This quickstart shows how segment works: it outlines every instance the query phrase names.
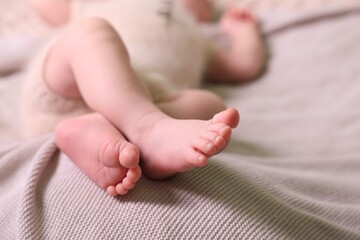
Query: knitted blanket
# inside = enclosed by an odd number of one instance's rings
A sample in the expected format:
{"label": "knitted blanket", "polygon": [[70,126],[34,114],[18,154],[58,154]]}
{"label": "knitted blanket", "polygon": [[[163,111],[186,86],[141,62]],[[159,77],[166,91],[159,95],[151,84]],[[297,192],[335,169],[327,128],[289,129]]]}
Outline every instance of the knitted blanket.
{"label": "knitted blanket", "polygon": [[243,116],[226,151],[214,157],[207,166],[177,176],[169,180],[158,182],[142,178],[136,188],[126,196],[110,197],[93,183],[63,154],[59,152],[51,135],[25,141],[17,140],[17,94],[23,76],[21,71],[17,73],[0,79],[0,239],[325,239],[360,239],[360,111],[359,107],[360,97],[360,5],[349,8],[329,8],[305,12],[269,11],[262,15],[264,34],[269,45],[270,61],[267,71],[258,81],[242,86],[207,86],[211,90],[223,96],[229,105],[237,107]]}

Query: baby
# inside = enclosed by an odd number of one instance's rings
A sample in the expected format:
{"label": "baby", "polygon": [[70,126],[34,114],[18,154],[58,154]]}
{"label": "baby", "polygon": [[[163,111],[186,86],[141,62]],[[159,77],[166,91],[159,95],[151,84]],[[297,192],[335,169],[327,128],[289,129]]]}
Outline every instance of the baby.
{"label": "baby", "polygon": [[[264,66],[264,53],[256,19],[248,11],[230,8],[221,19],[220,28],[230,41],[230,46],[225,49],[218,48],[202,36],[195,19],[202,21],[209,20],[210,8],[206,1],[184,0],[182,5],[175,1],[153,0],[133,0],[129,1],[109,0],[28,0],[43,19],[54,25],[64,25],[68,26],[42,52],[29,68],[29,76],[24,87],[23,117],[26,130],[32,136],[55,130],[55,138],[58,146],[88,177],[111,195],[123,195],[133,188],[143,172],[151,179],[165,179],[177,173],[206,165],[210,157],[222,151],[230,140],[232,128],[238,126],[239,114],[235,108],[226,108],[222,99],[208,91],[197,89],[202,78],[213,82],[236,83],[250,80],[256,77]],[[207,17],[203,18],[204,11]]]}

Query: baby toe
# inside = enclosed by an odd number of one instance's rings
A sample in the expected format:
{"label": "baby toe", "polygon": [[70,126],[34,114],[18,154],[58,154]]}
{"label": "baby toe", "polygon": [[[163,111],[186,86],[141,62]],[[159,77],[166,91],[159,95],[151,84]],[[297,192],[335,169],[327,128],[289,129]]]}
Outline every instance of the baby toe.
{"label": "baby toe", "polygon": [[220,135],[214,132],[209,132],[211,131],[207,132],[201,136],[202,138],[207,140],[213,143],[217,149],[218,150],[222,149],[226,144],[226,142],[224,138]]}
{"label": "baby toe", "polygon": [[124,179],[127,179],[132,182],[135,183],[141,178],[142,172],[140,167],[138,166],[137,166],[134,168],[129,169],[126,175],[126,178]]}
{"label": "baby toe", "polygon": [[240,119],[240,115],[237,109],[235,108],[229,108],[225,110],[216,114],[211,121],[213,123],[222,123],[227,125],[232,128],[236,128],[239,123]]}
{"label": "baby toe", "polygon": [[119,159],[121,165],[127,168],[132,168],[136,167],[139,163],[139,154],[140,156],[138,149],[133,145],[129,143],[127,145],[120,150]]}
{"label": "baby toe", "polygon": [[196,144],[195,148],[205,155],[210,156],[211,156],[217,152],[217,148],[214,143],[205,139],[199,139],[197,143]]}
{"label": "baby toe", "polygon": [[109,195],[114,196],[118,195],[117,190],[116,192],[116,187],[114,186],[108,186],[106,190]]}
{"label": "baby toe", "polygon": [[122,184],[125,188],[129,190],[135,187],[135,183],[130,180],[127,178],[125,178],[122,182]]}
{"label": "baby toe", "polygon": [[[193,168],[193,166],[202,166],[206,165],[208,161],[208,157],[206,156],[202,153],[197,150],[197,148],[193,149],[191,149],[185,153],[186,159],[187,159],[186,161],[192,165],[189,169]],[[186,168],[185,170],[187,170]]]}
{"label": "baby toe", "polygon": [[122,185],[124,184],[119,183],[121,184],[117,184],[116,189],[117,194],[121,195],[125,195],[128,191],[128,190],[127,188]]}
{"label": "baby toe", "polygon": [[230,137],[231,137],[232,129],[228,125],[221,123],[215,123],[217,124],[213,124],[208,127],[208,131],[211,131],[224,138],[226,140],[224,141],[229,141]]}

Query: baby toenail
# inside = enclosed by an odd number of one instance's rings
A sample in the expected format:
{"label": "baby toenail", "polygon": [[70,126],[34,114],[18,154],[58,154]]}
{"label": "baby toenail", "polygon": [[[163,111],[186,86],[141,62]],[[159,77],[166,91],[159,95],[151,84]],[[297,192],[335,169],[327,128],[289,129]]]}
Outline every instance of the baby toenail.
{"label": "baby toenail", "polygon": [[207,151],[208,150],[212,149],[212,146],[214,146],[210,143],[209,142],[206,146]]}

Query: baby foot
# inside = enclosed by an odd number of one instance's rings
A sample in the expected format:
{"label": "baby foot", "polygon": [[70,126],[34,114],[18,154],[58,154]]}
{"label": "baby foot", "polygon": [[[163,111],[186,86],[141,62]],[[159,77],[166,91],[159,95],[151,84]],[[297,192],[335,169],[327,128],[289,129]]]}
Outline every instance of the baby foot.
{"label": "baby foot", "polygon": [[100,114],[94,113],[61,122],[57,127],[55,132],[56,142],[60,149],[93,181],[99,186],[107,191],[111,195],[121,195],[126,194],[129,190],[133,188],[141,176],[141,170],[139,166],[139,151],[133,144],[129,143],[117,129]]}
{"label": "baby foot", "polygon": [[147,176],[153,179],[165,179],[179,172],[187,171],[197,167],[206,165],[210,157],[222,151],[230,140],[232,129],[238,125],[239,119],[239,112],[235,109],[231,108],[215,115],[212,119],[207,121],[199,120],[179,120],[167,117],[157,121],[151,129],[141,131],[141,135],[133,141],[140,148],[142,159],[142,169]]}
{"label": "baby foot", "polygon": [[231,8],[223,16],[220,23],[220,28],[229,41],[228,51],[232,57],[231,56],[232,65],[236,66],[239,76],[238,75],[239,82],[244,82],[255,79],[262,73],[265,68],[266,62],[266,54],[265,45],[260,33],[260,29],[258,21],[254,15],[249,11],[245,9]]}

